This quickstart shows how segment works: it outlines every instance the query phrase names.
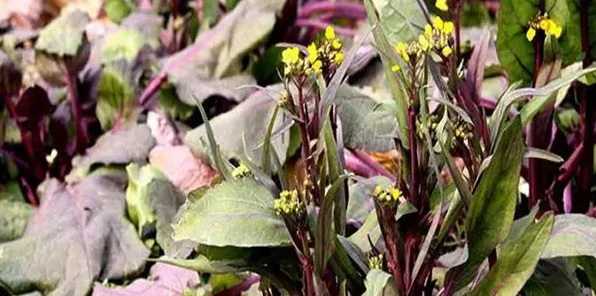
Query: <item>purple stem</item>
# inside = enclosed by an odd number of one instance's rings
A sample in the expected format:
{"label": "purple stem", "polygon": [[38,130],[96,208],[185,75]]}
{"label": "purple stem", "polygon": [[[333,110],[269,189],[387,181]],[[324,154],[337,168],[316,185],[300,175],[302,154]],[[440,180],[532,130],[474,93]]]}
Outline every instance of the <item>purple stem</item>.
{"label": "purple stem", "polygon": [[65,68],[65,73],[67,85],[68,92],[68,96],[70,100],[73,113],[74,120],[75,136],[75,154],[84,152],[85,148],[88,143],[88,138],[87,131],[83,123],[81,104],[78,102],[76,80],[76,74],[72,73],[66,66]]}
{"label": "purple stem", "polygon": [[363,5],[359,3],[333,2],[327,1],[322,2],[312,2],[307,4],[303,7],[299,17],[302,18],[307,18],[311,16],[316,13],[332,12],[335,15],[339,17],[345,17],[353,19],[366,19],[366,13],[365,9]]}
{"label": "purple stem", "polygon": [[393,182],[395,182],[395,176],[369,156],[369,155],[361,151],[354,149],[349,149],[350,152],[363,164],[374,171],[374,175],[378,175],[387,177],[388,178]]}
{"label": "purple stem", "polygon": [[[295,25],[295,26],[302,27],[310,27],[318,29],[324,29],[332,24],[328,23],[330,22],[319,21],[321,20],[307,19],[297,19]],[[334,27],[335,30],[338,34],[343,35],[354,36],[358,33],[355,30],[341,27]]]}

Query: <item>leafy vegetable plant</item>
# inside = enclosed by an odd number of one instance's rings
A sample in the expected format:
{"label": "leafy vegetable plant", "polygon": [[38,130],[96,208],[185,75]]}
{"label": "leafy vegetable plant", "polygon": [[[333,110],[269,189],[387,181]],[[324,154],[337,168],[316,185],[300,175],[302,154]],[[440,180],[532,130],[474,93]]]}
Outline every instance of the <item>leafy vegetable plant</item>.
{"label": "leafy vegetable plant", "polygon": [[594,77],[596,5],[592,0],[411,1],[397,0],[332,1],[256,0],[224,1],[135,1],[103,0],[97,13],[67,7],[28,35],[16,30],[24,18],[32,26],[38,23],[15,12],[8,19],[13,27],[0,35],[0,173],[0,294],[19,295],[262,295],[582,295],[596,292],[594,169]]}

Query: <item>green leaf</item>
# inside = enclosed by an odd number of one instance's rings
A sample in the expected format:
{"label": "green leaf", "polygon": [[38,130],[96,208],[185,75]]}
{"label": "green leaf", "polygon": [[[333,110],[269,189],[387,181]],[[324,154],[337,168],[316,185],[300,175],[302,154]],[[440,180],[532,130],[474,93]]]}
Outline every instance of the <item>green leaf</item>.
{"label": "green leaf", "polygon": [[[580,7],[580,0],[567,0],[566,3],[569,10],[569,17],[567,21],[568,26],[565,27],[564,34],[559,41],[560,46],[561,48],[564,66],[571,64],[577,61],[581,61],[583,57],[581,46]],[[594,20],[596,16],[596,7],[592,1],[587,1],[587,6],[588,28],[593,28],[596,24]],[[589,47],[591,52],[590,53],[593,61],[596,56],[596,30],[588,29],[588,39],[590,43]]]}
{"label": "green leaf", "polygon": [[24,234],[30,217],[34,214],[34,207],[26,203],[18,201],[4,200],[0,199],[0,243],[18,239]]}
{"label": "green leaf", "polygon": [[406,0],[371,0],[379,14],[381,27],[389,43],[393,46],[397,45],[398,42],[408,43],[418,38],[419,35],[422,31],[426,22],[424,15],[421,10],[416,1]]}
{"label": "green leaf", "polygon": [[128,64],[132,64],[136,60],[138,55],[141,50],[147,43],[145,36],[136,28],[122,28],[106,36],[103,46],[101,47],[100,58],[101,63],[105,64],[116,61],[125,60]]}
{"label": "green leaf", "polygon": [[134,7],[130,1],[126,0],[106,0],[104,4],[104,10],[108,18],[114,22],[118,23],[124,19],[133,11]]}
{"label": "green leaf", "polygon": [[213,26],[217,21],[219,9],[219,1],[217,0],[205,0],[204,2],[203,0],[203,5],[202,9],[203,19],[209,26]]}
{"label": "green leaf", "polygon": [[219,184],[208,190],[199,201],[188,201],[181,210],[180,217],[175,223],[173,236],[175,240],[188,239],[200,244],[214,246],[256,247],[261,246],[266,247],[287,246],[291,245],[289,233],[284,223],[276,214],[273,207],[274,198],[268,190],[251,179],[230,180]]}
{"label": "green leaf", "polygon": [[529,96],[549,96],[556,91],[571,84],[572,82],[585,75],[596,71],[596,67],[592,68],[589,68],[574,72],[566,76],[552,80],[549,84],[539,88],[525,88],[513,90],[506,92],[500,100],[495,109],[495,110],[489,120],[489,124],[491,136],[491,143],[496,143],[497,136],[500,134],[501,127],[512,104]]}
{"label": "green leaf", "polygon": [[558,155],[548,151],[536,148],[531,147],[527,147],[524,156],[524,158],[533,158],[545,160],[556,163],[560,163],[564,161],[564,159]]}
{"label": "green leaf", "polygon": [[342,124],[342,136],[346,147],[376,152],[385,152],[395,148],[395,141],[392,139],[398,137],[396,115],[396,111],[392,101],[377,102],[359,89],[344,84],[338,91],[336,99],[338,114]]}
{"label": "green leaf", "polygon": [[515,209],[518,197],[518,186],[524,148],[523,139],[521,135],[521,120],[517,117],[508,126],[496,146],[495,152],[489,165],[480,178],[466,217],[465,226],[469,249],[469,260],[464,265],[449,271],[448,276],[457,276],[456,288],[460,289],[472,281],[479,266],[500,242],[504,241],[510,232],[513,221]]}
{"label": "green leaf", "polygon": [[540,260],[538,263],[534,272],[531,277],[526,283],[521,292],[522,295],[530,296],[553,295],[563,295],[576,296],[585,295],[582,291],[582,287],[575,274],[575,266],[568,266],[567,259],[565,258],[552,258],[554,259]]}
{"label": "green leaf", "polygon": [[394,295],[398,295],[393,281],[393,277],[389,274],[381,270],[377,269],[372,269],[367,274],[365,282],[366,290],[363,296],[373,296]]}
{"label": "green leaf", "polygon": [[127,211],[130,219],[136,226],[139,235],[141,237],[146,227],[154,227],[156,218],[150,205],[150,197],[148,190],[149,184],[154,180],[167,178],[158,170],[150,165],[146,165],[142,167],[133,163],[127,166],[126,169],[128,176],[128,184],[126,194]]}
{"label": "green leaf", "polygon": [[91,21],[88,15],[80,10],[72,10],[56,18],[41,31],[35,45],[36,50],[40,50],[50,54],[54,54],[61,57],[68,56],[76,56],[80,47],[86,42],[85,31],[86,25]]}
{"label": "green leaf", "polygon": [[[408,133],[407,126],[406,107],[407,109],[406,97],[397,78],[391,70],[392,66],[398,64],[398,59],[394,50],[396,40],[388,40],[387,35],[382,26],[377,10],[373,4],[372,0],[365,0],[365,6],[370,24],[374,26],[373,31],[374,38],[383,64],[383,69],[391,90],[391,94],[395,102],[397,109],[397,119],[400,139],[405,148],[409,146],[409,140],[407,136]],[[409,1],[407,5],[415,5],[413,1]],[[410,40],[405,39],[400,41],[406,42]]]}
{"label": "green leaf", "polygon": [[381,176],[369,177],[365,182],[357,182],[349,186],[349,199],[346,213],[347,219],[352,219],[358,221],[365,221],[374,208],[372,198],[372,194],[376,185],[371,184],[380,184],[382,188],[386,188],[392,185],[392,183],[388,178]]}
{"label": "green leaf", "polygon": [[[528,21],[539,13],[540,0],[529,0],[525,1],[507,0],[501,1],[498,16],[497,40],[496,45],[500,63],[506,68],[510,82],[522,80],[525,85],[529,84],[533,77],[535,52],[533,43],[526,40],[526,33],[528,26]],[[545,0],[545,8],[551,18],[558,24],[563,27],[563,35],[560,40],[562,41],[566,38],[566,23],[569,16],[569,12],[566,1],[552,0]]]}
{"label": "green leaf", "polygon": [[584,215],[576,214],[565,214],[556,216],[551,236],[541,256],[542,259],[560,257],[589,256],[596,257],[596,219]]}
{"label": "green leaf", "polygon": [[134,90],[134,86],[132,82],[131,72],[123,68],[127,66],[121,67],[113,64],[109,64],[104,67],[100,78],[97,99],[96,114],[103,130],[109,130],[118,118],[123,125],[129,125],[136,122],[136,100]]}
{"label": "green leaf", "polygon": [[122,21],[121,26],[123,28],[129,28],[138,30],[144,37],[146,42],[152,49],[157,50],[161,45],[160,40],[159,42],[160,33],[162,30],[162,17],[158,15],[148,12],[136,12],[131,14]]}
{"label": "green leaf", "polygon": [[552,213],[548,213],[543,215],[539,222],[530,225],[513,240],[508,241],[502,245],[499,254],[497,263],[491,269],[484,279],[480,282],[472,292],[471,295],[509,295],[516,296],[533,273],[540,256],[541,251],[547,243],[554,220]]}
{"label": "green leaf", "polygon": [[[243,102],[230,111],[212,118],[209,122],[214,134],[214,138],[220,148],[222,153],[227,157],[236,157],[245,153],[244,149],[245,143],[248,150],[247,156],[256,163],[261,163],[262,159],[261,153],[262,149],[260,146],[263,142],[268,126],[276,105],[275,101],[271,98],[269,93],[272,93],[279,97],[280,85],[275,85],[256,92]],[[281,132],[288,122],[281,111],[277,116],[273,130],[274,131],[271,142],[273,145],[277,154],[282,157],[281,162],[285,162],[286,151],[289,144],[289,132]],[[203,138],[207,138],[207,132],[206,125],[204,124],[185,134],[184,142],[198,155],[207,155],[208,148],[204,143]],[[244,143],[243,138],[247,140]]]}
{"label": "green leaf", "polygon": [[52,296],[65,295],[87,295],[91,288],[94,280],[104,280],[130,278],[142,271],[149,252],[135,234],[134,228],[124,216],[125,207],[124,200],[125,173],[95,173],[73,187],[69,188],[57,187],[41,199],[41,205],[31,219],[23,238],[0,245],[0,282],[11,293],[19,294],[36,291]]}
{"label": "green leaf", "polygon": [[199,255],[192,259],[177,259],[169,257],[162,257],[154,261],[161,262],[171,264],[180,267],[204,273],[218,274],[222,273],[247,271],[246,262],[240,259],[230,260],[209,260],[205,255]]}
{"label": "green leaf", "polygon": [[595,257],[585,256],[580,256],[582,257],[577,257],[579,267],[585,272],[591,287],[592,291],[596,291],[596,259]]}

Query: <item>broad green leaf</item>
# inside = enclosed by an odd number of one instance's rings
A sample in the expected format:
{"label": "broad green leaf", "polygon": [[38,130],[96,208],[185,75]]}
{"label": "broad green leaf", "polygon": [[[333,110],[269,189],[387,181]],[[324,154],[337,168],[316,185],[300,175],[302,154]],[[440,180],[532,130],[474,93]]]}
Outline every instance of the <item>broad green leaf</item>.
{"label": "broad green leaf", "polygon": [[497,261],[486,276],[476,287],[470,295],[508,295],[513,296],[517,295],[527,281],[532,275],[540,257],[540,254],[547,242],[552,228],[554,220],[552,213],[548,213],[543,215],[539,222],[533,223],[529,226],[513,240],[508,241],[501,246]]}
{"label": "broad green leaf", "polygon": [[596,291],[596,259],[595,257],[587,256],[576,257],[579,267],[585,272],[591,287],[592,291]]}
{"label": "broad green leaf", "polygon": [[29,204],[19,201],[4,200],[0,199],[0,243],[18,239],[24,234],[30,217],[34,214],[35,208]]}
{"label": "broad green leaf", "polygon": [[123,60],[130,64],[131,64],[136,60],[138,55],[141,50],[147,43],[145,36],[136,28],[121,28],[114,32],[107,35],[101,48],[100,56],[100,60],[102,64]]}
{"label": "broad green leaf", "polygon": [[145,37],[145,41],[152,49],[157,50],[161,45],[159,39],[162,28],[162,17],[158,15],[152,13],[146,12],[136,12],[131,14],[123,20],[122,19],[121,26],[123,28],[128,28],[135,29],[139,30],[144,37]]}
{"label": "broad green leaf", "polygon": [[[565,66],[582,60],[583,56],[581,45],[580,8],[580,4],[581,0],[565,0],[569,10],[569,17],[567,21],[568,27],[567,25],[564,31],[564,35],[559,42],[564,60],[564,64]],[[589,47],[592,60],[596,59],[596,31],[591,29],[596,25],[596,6],[593,0],[587,0],[588,34],[588,39],[590,43]]]}
{"label": "broad green leaf", "polygon": [[[5,201],[20,202],[24,202],[26,201],[24,197],[20,187],[17,181],[9,181],[4,184],[2,189],[0,192],[0,201],[4,200]],[[16,178],[16,173],[14,176],[9,172],[7,177],[13,179],[11,178]],[[0,159],[0,164],[8,166],[9,164]],[[9,171],[11,169],[6,169]]]}
{"label": "broad green leaf", "polygon": [[349,148],[360,149],[376,152],[385,152],[395,148],[394,138],[398,136],[397,128],[396,113],[395,108],[392,101],[388,101],[378,102],[373,99],[357,88],[345,85],[339,88],[336,99],[338,114],[342,124],[342,134],[345,146]]}
{"label": "broad green leaf", "polygon": [[379,14],[381,27],[389,43],[394,47],[399,42],[407,43],[416,39],[422,31],[426,23],[424,15],[416,1],[406,0],[371,0]]}
{"label": "broad green leaf", "polygon": [[457,276],[456,288],[460,289],[472,281],[479,266],[496,247],[501,242],[506,239],[511,229],[518,197],[518,186],[524,148],[523,139],[521,135],[521,124],[520,119],[516,118],[508,125],[496,146],[495,152],[489,165],[480,178],[471,203],[469,207],[465,223],[466,235],[469,247],[469,259],[464,265],[448,272],[448,277]]}
{"label": "broad green leaf", "polygon": [[164,295],[182,295],[188,291],[193,291],[201,285],[199,275],[197,272],[164,263],[157,263],[151,267],[149,274],[149,279],[140,278],[125,286],[107,287],[96,282],[91,296],[122,296],[145,295],[151,296]]}
{"label": "broad green leaf", "polygon": [[[398,64],[399,59],[398,59],[394,50],[395,40],[388,40],[387,36],[388,32],[385,32],[382,26],[377,10],[373,4],[372,0],[365,0],[365,6],[370,24],[375,27],[373,29],[373,34],[383,65],[383,69],[388,81],[392,96],[395,102],[397,110],[396,116],[397,118],[400,139],[405,148],[409,146],[409,140],[407,136],[408,133],[407,126],[406,107],[407,109],[406,97],[396,76],[391,69],[394,65]],[[412,0],[410,5],[415,5]],[[410,40],[400,40],[406,42]]]}
{"label": "broad green leaf", "polygon": [[96,115],[101,125],[103,130],[110,130],[117,119],[124,125],[134,124],[136,121],[136,101],[133,82],[131,77],[132,73],[125,68],[128,66],[109,64],[104,67],[101,75],[97,97]]}
{"label": "broad green leaf", "polygon": [[366,220],[369,215],[374,209],[372,194],[376,185],[373,184],[378,184],[385,188],[389,187],[392,183],[388,178],[381,176],[370,177],[366,182],[357,182],[349,186],[349,199],[346,213],[347,219],[351,219],[362,222]]}
{"label": "broad green leaf", "polygon": [[556,215],[551,236],[541,256],[542,259],[558,257],[591,256],[596,258],[596,219],[585,215],[575,214]]}
{"label": "broad green leaf", "polygon": [[68,56],[76,56],[80,47],[86,42],[85,31],[85,27],[91,21],[88,15],[80,10],[73,10],[61,15],[45,27],[40,33],[35,45],[36,50],[39,50],[49,54],[54,54],[61,57]]}
{"label": "broad green leaf", "polygon": [[[501,0],[498,16],[497,42],[496,43],[497,51],[501,64],[506,68],[510,82],[522,80],[525,85],[529,84],[532,79],[535,63],[535,52],[533,43],[528,41],[526,37],[526,33],[528,26],[528,21],[539,13],[540,0],[527,0],[523,1],[509,0]],[[566,1],[552,0],[545,0],[545,8],[551,18],[559,25],[563,27],[563,34],[560,40],[562,43],[566,38],[566,31],[569,12]]]}
{"label": "broad green leaf", "polygon": [[11,292],[17,294],[38,291],[46,295],[87,295],[95,280],[100,281],[135,277],[142,270],[149,252],[135,234],[134,228],[124,216],[125,207],[124,187],[126,183],[125,174],[121,173],[94,173],[82,182],[71,188],[56,188],[41,199],[41,204],[29,223],[26,233],[21,239],[2,244],[0,246],[0,282]]}
{"label": "broad green leaf", "polygon": [[186,196],[175,186],[167,180],[158,179],[151,182],[148,187],[148,193],[150,197],[150,206],[156,217],[156,234],[155,239],[163,251],[166,256],[186,258],[191,252],[196,244],[190,241],[185,240],[179,241],[174,241],[172,235],[174,230],[172,224],[179,209],[183,205],[186,200]]}
{"label": "broad green leaf", "polygon": [[156,219],[155,215],[151,207],[151,202],[148,188],[150,183],[155,180],[167,178],[158,170],[150,165],[141,166],[133,163],[127,166],[126,169],[128,176],[128,184],[126,192],[127,213],[131,220],[136,226],[139,236],[142,236],[144,229],[154,227]]}
{"label": "broad green leaf", "polygon": [[216,22],[218,17],[219,11],[219,1],[217,0],[204,0],[203,3],[202,11],[203,19],[209,26],[213,26]]}
{"label": "broad green leaf", "polygon": [[377,269],[371,269],[368,273],[365,280],[366,292],[362,295],[367,296],[375,296],[394,295],[398,295],[394,284],[393,277],[389,274],[381,270]]}
{"label": "broad green leaf", "polygon": [[[256,163],[261,163],[262,158],[261,154],[262,150],[260,146],[266,133],[268,124],[274,111],[276,105],[275,101],[270,97],[269,92],[279,97],[280,86],[276,85],[256,92],[243,102],[230,111],[212,118],[209,122],[213,131],[215,141],[220,148],[222,153],[227,157],[236,157],[244,154],[244,137],[248,152],[247,156]],[[288,120],[284,118],[283,112],[279,112],[275,121],[274,129],[274,134],[271,141],[277,154],[282,157],[281,162],[285,162],[285,157],[289,141],[289,132],[284,132],[283,128],[287,124]],[[207,134],[206,125],[204,124],[187,133],[184,139],[185,144],[189,146],[197,155],[206,155],[210,148],[206,146],[203,139],[207,139]]]}
{"label": "broad green leaf", "polygon": [[522,295],[531,296],[554,295],[563,295],[576,296],[585,295],[582,291],[582,287],[575,274],[575,266],[568,266],[567,259],[565,258],[552,258],[554,259],[540,260],[538,263],[534,272],[531,277],[526,283],[521,292]]}
{"label": "broad green leaf", "polygon": [[247,271],[246,262],[240,259],[232,260],[221,260],[215,261],[209,260],[205,255],[199,255],[192,259],[177,259],[169,257],[161,257],[155,261],[166,263],[180,267],[204,273],[218,274],[222,273]]}
{"label": "broad green leaf", "polygon": [[289,233],[284,223],[276,214],[273,207],[274,198],[268,190],[251,179],[230,180],[219,184],[210,189],[197,201],[189,201],[182,207],[179,220],[174,223],[174,240],[188,239],[200,244],[209,246],[266,247],[287,246],[291,245]]}
{"label": "broad green leaf", "polygon": [[118,23],[128,16],[132,12],[134,8],[133,4],[127,0],[106,0],[104,4],[104,10],[108,18],[114,22]]}

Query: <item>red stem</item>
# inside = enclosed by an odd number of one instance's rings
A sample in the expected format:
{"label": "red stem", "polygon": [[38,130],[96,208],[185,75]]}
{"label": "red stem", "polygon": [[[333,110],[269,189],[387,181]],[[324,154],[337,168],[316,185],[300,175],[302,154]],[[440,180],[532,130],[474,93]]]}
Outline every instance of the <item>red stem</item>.
{"label": "red stem", "polygon": [[363,5],[359,3],[333,2],[326,1],[321,2],[310,2],[303,7],[299,17],[302,18],[307,18],[311,16],[316,13],[332,13],[335,15],[346,17],[354,19],[366,19],[366,13],[365,9]]}
{"label": "red stem", "polygon": [[418,155],[417,146],[416,123],[416,110],[411,105],[408,109],[408,125],[409,133],[410,149],[409,153],[410,163],[410,180],[409,184],[410,188],[410,199],[413,205],[418,209],[420,209],[420,202],[418,199]]}
{"label": "red stem", "polygon": [[[309,19],[297,19],[295,23],[295,26],[302,27],[310,27],[322,30],[331,25],[329,22],[319,21],[321,20]],[[341,27],[334,26],[334,28],[337,34],[351,36],[355,36],[357,33],[357,31],[352,29]]]}
{"label": "red stem", "polygon": [[[528,206],[529,206],[530,211],[544,193],[544,185],[541,181],[544,177],[540,168],[539,160],[535,158],[531,158],[529,161],[529,179],[530,193]],[[543,60],[543,49],[545,36],[543,32],[538,30],[534,45],[535,49],[535,63],[532,81],[532,85],[536,88],[536,82]],[[527,140],[528,147],[536,147],[536,144],[542,140],[537,138],[536,130],[533,128],[533,124],[538,124],[533,121],[530,124],[528,129]]]}
{"label": "red stem", "polygon": [[[593,158],[594,160],[593,150],[594,142],[592,130],[594,129],[593,106],[592,100],[589,93],[595,90],[594,86],[587,86],[578,84],[581,93],[580,104],[580,124],[581,144],[585,147],[590,147],[583,150],[579,169],[578,192],[577,198],[573,203],[572,212],[585,212],[588,210],[591,192],[591,182],[593,170]],[[583,62],[583,68],[589,67],[591,63],[588,17],[588,0],[580,0],[580,7],[581,46],[584,55]]]}
{"label": "red stem", "polygon": [[76,74],[72,73],[65,65],[65,73],[67,85],[68,95],[70,100],[73,113],[74,120],[75,136],[75,153],[83,153],[88,143],[88,138],[87,131],[82,121],[82,112],[80,103],[78,102],[77,91],[76,78]]}

